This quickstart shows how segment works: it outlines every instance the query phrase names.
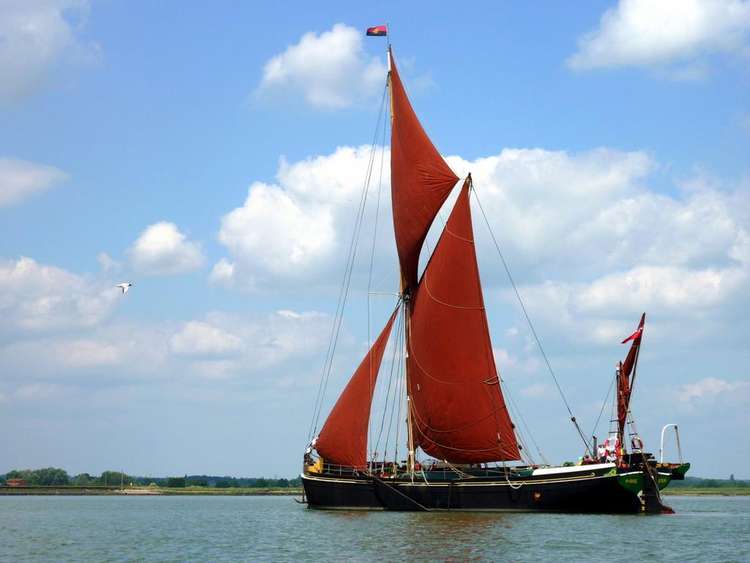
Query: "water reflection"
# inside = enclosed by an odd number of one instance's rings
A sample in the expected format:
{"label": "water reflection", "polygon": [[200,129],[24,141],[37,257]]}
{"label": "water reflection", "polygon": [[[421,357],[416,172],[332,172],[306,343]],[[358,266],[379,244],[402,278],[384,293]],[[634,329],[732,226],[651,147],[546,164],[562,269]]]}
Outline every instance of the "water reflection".
{"label": "water reflection", "polygon": [[391,556],[413,560],[473,560],[485,558],[488,553],[502,553],[510,540],[515,514],[456,512],[388,512],[307,510],[305,515],[306,531],[315,538],[309,538],[315,543],[335,529],[348,536],[357,536],[359,547],[364,554],[372,549],[376,553],[385,547]]}
{"label": "water reflection", "polygon": [[497,552],[501,552],[507,537],[507,532],[512,526],[512,515],[488,513],[451,512],[453,513],[413,513],[404,523],[404,536],[410,540],[405,540],[404,556],[416,559],[457,559],[461,560],[481,558],[488,545],[492,545]]}

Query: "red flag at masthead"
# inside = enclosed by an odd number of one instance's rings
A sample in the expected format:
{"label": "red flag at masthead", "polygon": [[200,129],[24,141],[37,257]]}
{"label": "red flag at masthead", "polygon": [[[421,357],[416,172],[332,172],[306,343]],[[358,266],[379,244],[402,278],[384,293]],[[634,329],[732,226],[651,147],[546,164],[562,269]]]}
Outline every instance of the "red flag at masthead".
{"label": "red flag at masthead", "polygon": [[387,25],[380,25],[376,26],[367,28],[366,35],[369,36],[387,36]]}

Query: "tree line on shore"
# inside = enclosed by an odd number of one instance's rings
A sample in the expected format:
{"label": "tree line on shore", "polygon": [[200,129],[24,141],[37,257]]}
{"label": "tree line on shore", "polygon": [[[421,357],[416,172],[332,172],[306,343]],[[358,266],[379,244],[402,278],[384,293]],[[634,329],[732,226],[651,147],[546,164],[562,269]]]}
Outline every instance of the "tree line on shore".
{"label": "tree line on shore", "polygon": [[750,481],[746,480],[737,480],[732,473],[729,479],[711,479],[695,477],[686,477],[685,480],[674,480],[670,483],[670,487],[677,488],[721,488],[744,487],[750,487]]}
{"label": "tree line on shore", "polygon": [[[49,467],[50,468],[13,470],[4,475],[0,475],[0,485],[5,485],[8,479],[19,479],[31,486],[113,486],[128,485],[168,487],[173,488],[198,487],[229,488],[288,488],[301,486],[301,481],[299,477],[291,479],[258,477],[248,478],[240,478],[228,476],[192,475],[165,477],[133,476],[117,471],[105,471],[99,475],[84,473],[70,476],[64,469]],[[688,477],[683,481],[672,481],[671,487],[705,488],[750,487],[750,480],[736,480],[732,474],[729,479],[707,479],[695,477]]]}
{"label": "tree line on shore", "polygon": [[167,477],[133,476],[117,471],[106,471],[99,475],[84,473],[70,476],[64,469],[49,467],[50,468],[13,470],[4,475],[0,475],[0,485],[5,485],[8,480],[19,479],[31,486],[111,486],[130,485],[168,487],[174,488],[197,487],[231,488],[240,487],[269,488],[285,488],[302,486],[299,477],[291,479],[258,477],[254,478],[241,478],[226,476],[190,475]]}

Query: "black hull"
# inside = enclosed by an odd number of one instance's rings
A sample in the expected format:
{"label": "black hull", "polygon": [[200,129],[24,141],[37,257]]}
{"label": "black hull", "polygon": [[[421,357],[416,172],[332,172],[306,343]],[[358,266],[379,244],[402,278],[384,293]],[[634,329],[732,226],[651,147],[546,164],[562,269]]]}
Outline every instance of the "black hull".
{"label": "black hull", "polygon": [[476,479],[432,480],[428,483],[423,480],[385,479],[369,476],[355,479],[317,475],[303,475],[303,483],[308,506],[312,508],[331,509],[357,509],[411,511],[549,511],[580,513],[638,513],[643,510],[639,495],[618,483],[618,475],[610,470],[588,471],[582,467],[580,471],[554,475],[529,476],[522,480]]}

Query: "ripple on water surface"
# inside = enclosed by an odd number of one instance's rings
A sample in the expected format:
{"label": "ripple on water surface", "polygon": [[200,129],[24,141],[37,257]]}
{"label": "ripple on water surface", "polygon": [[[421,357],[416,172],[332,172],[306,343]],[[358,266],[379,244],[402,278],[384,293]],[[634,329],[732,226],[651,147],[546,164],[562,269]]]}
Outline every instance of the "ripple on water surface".
{"label": "ripple on water surface", "polygon": [[0,559],[9,561],[248,560],[384,560],[405,559],[428,560],[496,560],[525,561],[536,560],[577,561],[593,559],[619,561],[750,561],[750,497],[668,497],[677,514],[672,516],[624,516],[515,513],[420,513],[332,512],[308,510],[287,497],[0,497]]}

